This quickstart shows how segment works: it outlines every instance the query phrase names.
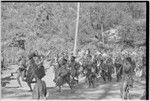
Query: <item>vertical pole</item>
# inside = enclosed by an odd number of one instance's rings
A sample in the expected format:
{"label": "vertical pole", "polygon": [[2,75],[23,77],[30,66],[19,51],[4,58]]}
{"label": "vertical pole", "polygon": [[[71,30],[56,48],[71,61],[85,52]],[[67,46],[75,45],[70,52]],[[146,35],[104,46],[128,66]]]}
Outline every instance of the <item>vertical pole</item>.
{"label": "vertical pole", "polygon": [[74,49],[74,53],[73,51],[75,57],[76,55],[77,43],[77,39],[78,27],[79,17],[79,13],[80,3],[78,3],[77,6],[77,18],[76,25],[75,38]]}
{"label": "vertical pole", "polygon": [[101,25],[101,30],[102,38],[102,42],[104,45],[104,40],[103,29],[103,22]]}

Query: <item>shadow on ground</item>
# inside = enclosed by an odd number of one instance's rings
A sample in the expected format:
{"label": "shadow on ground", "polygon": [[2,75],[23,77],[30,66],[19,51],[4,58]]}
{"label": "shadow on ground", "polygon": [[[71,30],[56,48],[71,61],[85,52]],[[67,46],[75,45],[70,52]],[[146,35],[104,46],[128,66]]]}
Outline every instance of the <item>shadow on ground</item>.
{"label": "shadow on ground", "polygon": [[11,76],[6,76],[8,77],[5,77],[1,79],[2,87],[5,87],[7,83],[8,84],[11,80],[13,80],[16,78],[11,78]]}
{"label": "shadow on ground", "polygon": [[[92,87],[88,87],[88,84],[86,83],[81,83],[73,89],[72,90],[68,87],[64,86],[66,87],[62,87],[62,91],[60,92],[56,91],[58,90],[57,86],[56,88],[48,88],[48,90],[49,94],[48,99],[91,99],[93,100],[104,99],[108,96],[110,95],[111,96],[119,95],[118,91],[117,94],[116,91],[118,88],[118,86],[113,86],[115,83],[115,85],[118,83],[112,82],[114,83],[110,82],[104,83],[104,82],[100,80],[101,81],[99,81],[96,83],[94,88]],[[110,92],[111,90],[115,91],[115,92]]]}
{"label": "shadow on ground", "polygon": [[0,97],[5,98],[14,98],[19,99],[17,98],[22,98],[27,99],[25,98],[31,97],[32,92],[31,94],[31,92],[27,92],[26,90],[17,89],[17,87],[4,87],[6,88],[2,88],[2,96]]}
{"label": "shadow on ground", "polygon": [[[85,99],[93,100],[110,99],[115,98],[120,99],[120,87],[119,82],[111,81],[113,82],[104,82],[101,79],[97,81],[94,88],[92,87],[89,88],[87,83],[82,83],[80,82],[75,88],[71,90],[69,87],[70,86],[65,85],[62,87],[62,91],[60,92],[56,91],[58,90],[58,87],[47,87],[48,94],[48,98],[46,99],[63,100],[69,100],[74,99],[79,100],[77,99],[82,99],[87,100]],[[14,98],[31,99],[32,97],[32,93],[27,91],[27,90],[18,89],[17,87],[3,87],[2,90],[2,98],[11,98],[16,99]],[[145,84],[140,82],[135,82],[135,85],[132,93],[130,94],[132,98],[130,99],[138,99],[141,95],[143,93],[142,91]],[[9,81],[13,79],[9,75],[8,77],[2,78],[2,81],[9,83]]]}

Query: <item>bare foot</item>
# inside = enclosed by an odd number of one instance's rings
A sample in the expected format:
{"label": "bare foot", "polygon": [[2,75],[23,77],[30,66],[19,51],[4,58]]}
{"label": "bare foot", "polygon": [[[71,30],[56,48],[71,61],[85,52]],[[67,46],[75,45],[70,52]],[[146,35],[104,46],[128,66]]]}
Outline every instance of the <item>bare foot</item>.
{"label": "bare foot", "polygon": [[21,86],[19,86],[19,88],[24,88]]}
{"label": "bare foot", "polygon": [[29,90],[29,92],[32,92],[34,90]]}
{"label": "bare foot", "polygon": [[61,92],[61,90],[56,90],[59,92]]}

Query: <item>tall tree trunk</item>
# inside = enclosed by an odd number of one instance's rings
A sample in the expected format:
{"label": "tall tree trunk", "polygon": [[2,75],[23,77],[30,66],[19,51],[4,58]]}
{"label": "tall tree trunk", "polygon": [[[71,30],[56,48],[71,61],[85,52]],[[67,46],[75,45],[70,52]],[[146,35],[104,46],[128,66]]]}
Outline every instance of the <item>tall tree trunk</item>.
{"label": "tall tree trunk", "polygon": [[78,3],[77,6],[77,18],[76,25],[75,38],[74,49],[74,53],[73,51],[75,57],[76,55],[77,43],[77,39],[78,27],[79,17],[79,13],[80,3]]}
{"label": "tall tree trunk", "polygon": [[102,39],[103,46],[104,44],[104,40],[103,29],[103,22],[101,25],[101,29]]}

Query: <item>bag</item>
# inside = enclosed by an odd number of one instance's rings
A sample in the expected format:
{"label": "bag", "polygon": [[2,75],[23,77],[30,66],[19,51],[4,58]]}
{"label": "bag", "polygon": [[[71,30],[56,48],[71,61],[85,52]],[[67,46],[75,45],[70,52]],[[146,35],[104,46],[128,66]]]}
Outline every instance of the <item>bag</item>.
{"label": "bag", "polygon": [[45,66],[41,65],[35,70],[35,73],[39,79],[41,79],[45,76],[45,72],[44,67]]}

